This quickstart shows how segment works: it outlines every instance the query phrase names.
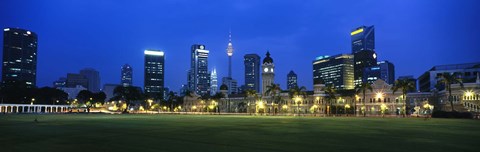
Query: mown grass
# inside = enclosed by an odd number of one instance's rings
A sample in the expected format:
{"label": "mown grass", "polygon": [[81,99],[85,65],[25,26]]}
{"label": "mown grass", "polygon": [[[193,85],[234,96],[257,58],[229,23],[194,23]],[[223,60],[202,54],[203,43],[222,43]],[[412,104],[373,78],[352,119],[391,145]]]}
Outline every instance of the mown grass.
{"label": "mown grass", "polygon": [[[480,121],[476,120],[444,119],[433,119],[427,120],[415,118],[363,118],[281,117],[237,116],[202,115],[118,115],[96,114],[60,114],[58,115],[0,115],[0,151],[4,152],[15,151],[230,151],[323,151],[327,152],[336,151],[390,151],[394,152],[415,151],[433,151],[437,152],[446,151],[478,151],[480,147]],[[38,116],[39,123],[33,121]]]}

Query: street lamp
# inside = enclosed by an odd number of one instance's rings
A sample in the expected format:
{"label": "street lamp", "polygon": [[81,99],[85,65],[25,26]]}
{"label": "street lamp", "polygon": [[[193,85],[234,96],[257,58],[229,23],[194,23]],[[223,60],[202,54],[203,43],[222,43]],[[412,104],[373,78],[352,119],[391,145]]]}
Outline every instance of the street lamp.
{"label": "street lamp", "polygon": [[264,104],[262,100],[258,100],[260,101],[257,101],[256,106],[257,109],[256,110],[257,113],[259,113],[260,109],[264,109],[264,107],[265,109]]}
{"label": "street lamp", "polygon": [[349,103],[348,105],[347,103],[344,107],[345,109],[345,114],[348,116],[347,108],[348,110],[350,107]]}
{"label": "street lamp", "polygon": [[464,93],[465,99],[466,100],[470,100],[473,98],[471,98],[474,94],[474,92],[470,90],[469,90]]}
{"label": "street lamp", "polygon": [[385,104],[381,104],[381,108],[380,106],[381,110],[382,118],[384,116],[385,110],[389,109],[388,108]]}
{"label": "street lamp", "polygon": [[33,103],[35,100],[35,98],[32,98],[31,101],[31,105],[33,105]]}
{"label": "street lamp", "polygon": [[377,94],[376,92],[376,98],[378,99],[379,98],[383,98],[383,93],[382,92],[378,92]]}

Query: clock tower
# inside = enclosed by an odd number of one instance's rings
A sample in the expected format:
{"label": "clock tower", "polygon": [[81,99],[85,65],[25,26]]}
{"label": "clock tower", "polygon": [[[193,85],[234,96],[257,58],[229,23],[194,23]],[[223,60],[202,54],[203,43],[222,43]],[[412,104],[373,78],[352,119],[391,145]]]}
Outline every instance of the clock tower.
{"label": "clock tower", "polygon": [[267,50],[266,56],[263,61],[262,68],[262,94],[265,95],[265,91],[267,90],[267,86],[272,85],[270,84],[274,83],[274,75],[275,77],[274,70],[274,65],[273,60],[270,56],[269,50],[268,52]]}

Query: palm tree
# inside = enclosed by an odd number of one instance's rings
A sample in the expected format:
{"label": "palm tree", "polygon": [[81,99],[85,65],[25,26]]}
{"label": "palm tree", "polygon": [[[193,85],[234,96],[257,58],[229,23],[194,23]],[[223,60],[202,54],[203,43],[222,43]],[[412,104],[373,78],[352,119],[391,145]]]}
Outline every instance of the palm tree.
{"label": "palm tree", "polygon": [[328,116],[330,113],[330,111],[332,104],[331,100],[336,100],[336,91],[335,87],[331,84],[328,85],[322,90],[325,91],[326,95],[327,95],[326,98],[330,105],[330,109],[327,109],[327,104],[325,104],[325,110],[328,110]]}
{"label": "palm tree", "polygon": [[439,76],[441,78],[440,81],[444,83],[445,87],[445,89],[447,89],[449,94],[448,95],[448,99],[450,103],[452,112],[455,111],[453,103],[453,101],[451,93],[451,84],[455,84],[458,83],[462,89],[463,87],[463,83],[461,78],[460,77],[460,73],[457,72],[453,73],[448,73],[446,72]]}
{"label": "palm tree", "polygon": [[[281,89],[279,85],[272,83],[270,83],[272,84],[266,87],[265,95],[267,96],[271,96],[272,98],[272,105],[277,104],[278,104],[279,98],[279,94],[281,91]],[[274,110],[273,110],[274,112],[276,111]],[[274,108],[273,105],[272,107]]]}
{"label": "palm tree", "polygon": [[[249,98],[247,97],[253,97],[254,99],[254,103],[257,99],[258,101],[258,95],[256,91],[256,90],[249,89],[245,91],[246,94],[245,99]],[[248,105],[247,107],[247,111],[249,111],[250,107]]]}
{"label": "palm tree", "polygon": [[[206,93],[208,94],[204,94],[197,98],[198,99],[202,101],[203,102],[205,102],[202,104],[206,104],[211,98],[210,94]],[[205,106],[203,109],[204,111],[207,110],[207,113],[208,111],[209,110],[205,109]]]}
{"label": "palm tree", "polygon": [[[307,96],[307,95],[305,91],[306,89],[307,88],[303,86],[301,87],[295,86],[295,87],[290,89],[289,91],[289,95],[292,100],[295,97],[302,97],[304,100]],[[298,104],[297,102],[297,113],[299,113]]]}
{"label": "palm tree", "polygon": [[172,111],[176,105],[174,107],[174,100],[178,99],[177,98],[177,95],[172,91],[170,91],[167,95],[167,102],[168,102],[170,107],[170,111]]}
{"label": "palm tree", "polygon": [[[366,82],[363,82],[363,83],[356,86],[356,92],[358,93],[362,93],[362,97],[363,105],[365,111],[363,112],[364,118],[366,115],[365,96],[367,90],[369,90],[371,93],[373,90],[373,89],[370,83]],[[356,111],[356,108],[355,109]]]}
{"label": "palm tree", "polygon": [[406,80],[396,80],[393,87],[392,88],[392,92],[394,95],[396,91],[401,90],[402,92],[402,97],[404,101],[403,104],[404,104],[403,109],[405,109],[403,112],[403,116],[405,117],[406,113],[406,96],[407,92],[414,90],[416,88],[414,83],[410,81]]}
{"label": "palm tree", "polygon": [[249,89],[245,91],[246,93],[246,97],[254,97],[256,100],[258,97],[256,90]]}

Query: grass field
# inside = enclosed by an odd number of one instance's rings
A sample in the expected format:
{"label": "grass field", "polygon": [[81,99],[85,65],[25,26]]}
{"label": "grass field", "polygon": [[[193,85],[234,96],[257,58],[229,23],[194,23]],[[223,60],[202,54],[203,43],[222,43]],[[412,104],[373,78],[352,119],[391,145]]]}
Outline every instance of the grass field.
{"label": "grass field", "polygon": [[[281,117],[238,116],[186,115],[117,115],[95,114],[65,114],[61,115],[0,115],[0,152],[21,151],[230,151],[323,151],[327,152],[352,150],[357,151],[430,151],[434,152],[447,151],[480,151],[480,121],[476,120],[441,119],[432,119],[428,120],[413,118],[325,118]],[[39,123],[34,122],[35,117],[38,117]]]}

